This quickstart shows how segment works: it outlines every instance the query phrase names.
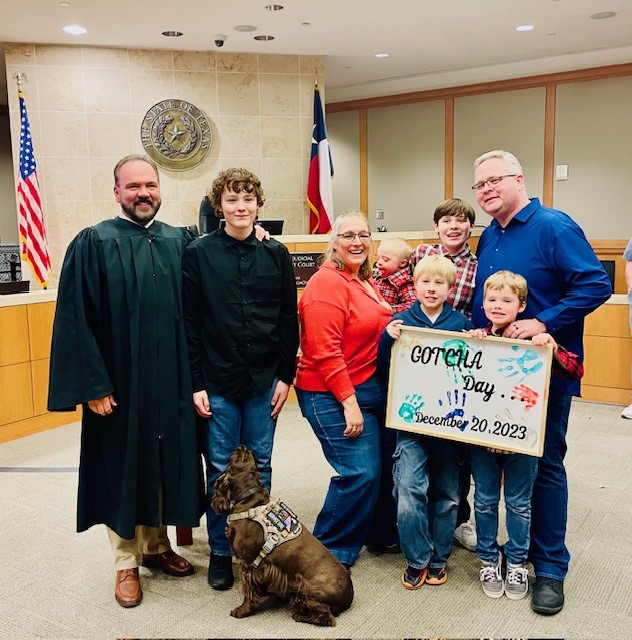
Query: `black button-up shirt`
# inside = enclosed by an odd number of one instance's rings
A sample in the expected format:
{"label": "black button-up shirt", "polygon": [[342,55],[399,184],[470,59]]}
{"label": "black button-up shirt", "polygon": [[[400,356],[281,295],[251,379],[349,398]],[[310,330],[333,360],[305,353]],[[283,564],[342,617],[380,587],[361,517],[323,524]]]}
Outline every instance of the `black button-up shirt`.
{"label": "black button-up shirt", "polygon": [[209,393],[239,399],[247,396],[254,387],[260,391],[270,388],[275,377],[291,385],[295,374],[295,361],[298,345],[297,292],[290,256],[286,247],[275,240],[257,241],[253,233],[242,242],[233,238],[220,229],[193,242],[186,250],[183,265],[183,303],[194,391],[205,390]]}

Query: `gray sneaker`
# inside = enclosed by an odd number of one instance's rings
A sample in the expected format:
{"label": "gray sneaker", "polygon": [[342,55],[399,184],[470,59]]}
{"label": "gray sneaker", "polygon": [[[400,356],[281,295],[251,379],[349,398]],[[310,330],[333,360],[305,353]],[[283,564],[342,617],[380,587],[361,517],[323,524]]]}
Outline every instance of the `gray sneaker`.
{"label": "gray sneaker", "polygon": [[505,591],[505,587],[501,572],[501,568],[502,556],[499,554],[498,560],[494,563],[483,562],[480,571],[479,575],[483,591],[488,597],[495,598],[501,598]]}
{"label": "gray sneaker", "polygon": [[524,598],[528,593],[528,572],[523,564],[517,564],[507,563],[507,574],[504,592],[509,599],[516,600]]}

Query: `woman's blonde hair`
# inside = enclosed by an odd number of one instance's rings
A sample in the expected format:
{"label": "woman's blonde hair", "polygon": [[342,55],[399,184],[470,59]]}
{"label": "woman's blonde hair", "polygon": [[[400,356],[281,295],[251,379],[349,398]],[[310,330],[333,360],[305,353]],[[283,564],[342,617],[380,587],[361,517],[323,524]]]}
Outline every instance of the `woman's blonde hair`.
{"label": "woman's blonde hair", "polygon": [[[338,239],[338,235],[342,222],[352,217],[359,218],[366,224],[367,231],[371,232],[366,214],[358,211],[350,211],[341,214],[335,219],[332,228],[331,237],[323,258],[323,262],[329,262],[334,264],[338,270],[344,271],[348,267],[336,256],[335,244]],[[368,255],[358,271],[358,278],[361,280],[368,280],[371,275],[371,267]]]}

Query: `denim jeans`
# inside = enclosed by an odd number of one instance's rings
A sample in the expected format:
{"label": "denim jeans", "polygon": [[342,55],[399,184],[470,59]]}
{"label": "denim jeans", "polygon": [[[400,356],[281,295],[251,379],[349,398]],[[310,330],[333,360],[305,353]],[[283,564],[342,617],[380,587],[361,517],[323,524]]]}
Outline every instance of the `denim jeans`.
{"label": "denim jeans", "polygon": [[351,438],[343,435],[346,426],[342,404],[330,392],[314,392],[296,389],[297,395],[303,416],[307,419],[320,442],[324,455],[337,474],[331,480],[324,504],[317,518],[313,533],[332,553],[340,561],[350,566],[354,563],[364,543],[371,521],[379,490],[381,469],[380,460],[380,422],[384,413],[384,390],[381,382],[374,376],[367,381],[355,387],[356,396],[364,419],[363,431],[359,437]]}
{"label": "denim jeans", "polygon": [[[242,444],[252,451],[266,489],[270,490],[272,470],[271,461],[276,420],[271,419],[271,401],[277,381],[275,380],[270,389],[263,392],[254,391],[246,398],[239,401],[216,395],[209,395],[212,417],[206,422],[206,436],[203,453],[206,462],[207,496],[209,503],[214,493],[213,485],[215,481],[226,469],[229,458],[238,445]],[[226,522],[226,515],[217,515],[208,505],[206,512],[209,544],[214,555],[231,556],[230,544],[225,536]]]}
{"label": "denim jeans", "polygon": [[544,448],[544,454],[539,460],[532,500],[532,520],[531,543],[529,558],[533,564],[536,576],[552,578],[563,581],[567,573],[570,555],[565,543],[567,519],[568,491],[566,471],[563,462],[567,450],[566,435],[572,397],[551,387],[549,395]]}
{"label": "denim jeans", "polygon": [[531,517],[531,502],[533,486],[537,470],[538,458],[521,454],[498,454],[489,452],[484,447],[475,446],[471,447],[471,463],[475,486],[474,504],[477,535],[477,545],[476,552],[481,561],[495,563],[498,558],[499,549],[497,540],[499,517],[498,518],[501,484],[504,475],[504,484],[503,488],[506,511],[506,526],[509,539],[504,548],[507,561],[513,564],[521,564],[526,562],[529,549]]}
{"label": "denim jeans", "polygon": [[403,554],[409,566],[416,569],[422,569],[427,566],[435,568],[445,566],[452,549],[452,540],[455,529],[459,496],[459,470],[455,442],[399,430],[397,438],[394,473],[394,494],[397,502],[399,535]]}

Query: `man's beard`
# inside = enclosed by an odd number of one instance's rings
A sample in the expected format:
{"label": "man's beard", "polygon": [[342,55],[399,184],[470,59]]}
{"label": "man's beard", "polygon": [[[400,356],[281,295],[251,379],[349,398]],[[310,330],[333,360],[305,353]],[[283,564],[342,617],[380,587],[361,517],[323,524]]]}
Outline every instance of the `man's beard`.
{"label": "man's beard", "polygon": [[[125,204],[121,203],[121,207],[125,214],[133,221],[140,225],[145,226],[155,217],[161,205],[161,199],[159,198],[154,199],[148,198],[137,198],[131,207],[126,206]],[[151,206],[151,210],[146,213],[138,214],[135,209],[137,205],[146,203]]]}

